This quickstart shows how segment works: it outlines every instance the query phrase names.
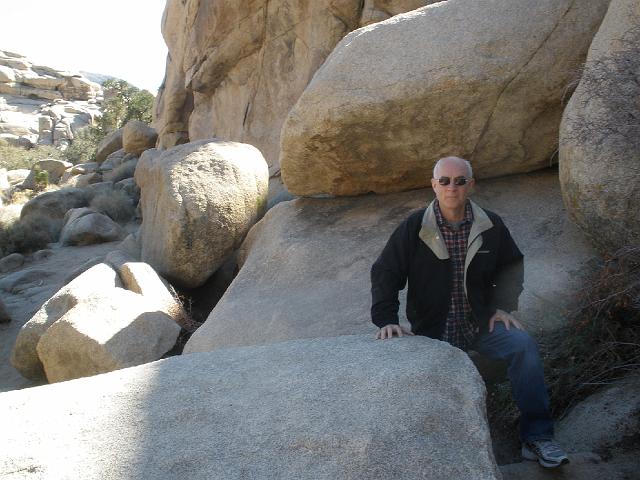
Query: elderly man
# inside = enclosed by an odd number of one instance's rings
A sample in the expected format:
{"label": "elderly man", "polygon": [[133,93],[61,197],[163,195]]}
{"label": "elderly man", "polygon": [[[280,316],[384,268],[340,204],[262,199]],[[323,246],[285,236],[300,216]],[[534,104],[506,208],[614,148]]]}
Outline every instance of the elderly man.
{"label": "elderly man", "polygon": [[[508,311],[516,310],[523,279],[522,255],[500,217],[467,199],[474,184],[471,165],[468,161],[455,157],[446,157],[438,161],[434,169],[432,183],[436,198],[428,207],[412,214],[397,227],[371,270],[372,288],[372,322],[379,327],[377,339],[416,334],[446,341],[463,350],[472,349],[490,358],[508,360],[508,372],[515,401],[521,413],[520,430],[523,458],[538,461],[543,467],[555,467],[568,462],[567,456],[553,439],[553,423],[550,415],[548,394],[544,383],[543,368],[535,342]],[[398,325],[398,293],[408,282],[406,315],[411,325],[411,332]]]}

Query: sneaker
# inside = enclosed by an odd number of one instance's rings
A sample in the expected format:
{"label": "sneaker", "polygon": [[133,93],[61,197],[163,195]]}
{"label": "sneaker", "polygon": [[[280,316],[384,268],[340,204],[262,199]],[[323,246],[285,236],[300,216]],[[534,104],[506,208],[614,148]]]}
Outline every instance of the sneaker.
{"label": "sneaker", "polygon": [[566,454],[558,444],[552,440],[535,440],[533,441],[523,443],[522,450],[522,455],[524,459],[531,460],[537,460],[542,467],[551,468],[557,467],[570,462]]}

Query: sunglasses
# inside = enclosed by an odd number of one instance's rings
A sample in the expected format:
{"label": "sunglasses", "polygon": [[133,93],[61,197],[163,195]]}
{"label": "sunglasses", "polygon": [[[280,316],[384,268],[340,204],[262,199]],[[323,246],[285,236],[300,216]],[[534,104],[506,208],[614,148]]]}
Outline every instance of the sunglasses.
{"label": "sunglasses", "polygon": [[442,176],[437,179],[438,183],[442,186],[446,186],[450,184],[452,180],[455,186],[463,186],[467,184],[471,179],[463,176],[459,176],[452,179],[450,177],[446,176]]}

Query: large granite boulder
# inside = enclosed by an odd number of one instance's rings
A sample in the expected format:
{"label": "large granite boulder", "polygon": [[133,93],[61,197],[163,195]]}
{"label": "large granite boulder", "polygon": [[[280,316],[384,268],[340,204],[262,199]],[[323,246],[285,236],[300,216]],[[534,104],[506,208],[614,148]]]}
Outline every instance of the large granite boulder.
{"label": "large granite boulder", "polygon": [[155,130],[143,122],[134,120],[128,122],[123,128],[123,134],[122,139],[124,152],[140,156],[146,149],[154,148],[157,140],[157,134]]}
{"label": "large granite boulder", "polygon": [[325,59],[344,35],[364,24],[429,4],[435,0],[296,0],[261,0],[243,3],[236,0],[221,0],[214,2],[186,2],[179,0],[168,0],[162,30],[169,52],[164,83],[157,97],[154,123],[159,134],[159,145],[164,148],[195,140],[217,137],[254,145],[262,152],[269,166],[271,174],[277,177],[280,129],[289,111]]}
{"label": "large granite boulder", "polygon": [[47,378],[50,383],[104,373],[157,360],[174,346],[181,328],[166,314],[155,309],[155,303],[148,302],[144,296],[121,288],[111,288],[90,295],[82,299],[49,327],[40,339],[36,348]]}
{"label": "large granite boulder", "polygon": [[[250,231],[240,251],[240,271],[206,321],[193,335],[185,346],[185,352],[203,351],[226,346],[263,344],[290,339],[374,332],[375,328],[370,321],[370,269],[395,227],[414,209],[423,207],[433,196],[432,191],[421,190],[396,194],[330,199],[299,199],[278,204]],[[597,256],[582,233],[569,221],[563,207],[556,172],[550,171],[481,182],[474,197],[479,204],[501,215],[525,255],[525,283],[517,315],[535,335],[540,329],[556,329],[564,320],[565,310],[571,303]],[[404,303],[400,309],[404,321]]]}
{"label": "large granite boulder", "polygon": [[263,347],[242,348],[177,357],[80,380],[0,394],[0,411],[12,413],[3,418],[3,454],[0,458],[0,475],[31,471],[43,478],[126,479],[240,478],[319,479],[500,479],[493,456],[485,409],[485,387],[467,355],[443,342],[417,337],[379,341],[368,335],[336,338],[289,342]]}
{"label": "large granite boulder", "polygon": [[85,207],[88,202],[87,195],[81,188],[67,187],[59,190],[51,191],[40,194],[27,202],[23,207],[20,214],[21,221],[31,217],[43,216],[53,219],[62,219],[68,210],[75,208]]}
{"label": "large granite boulder", "polygon": [[122,286],[120,279],[115,271],[105,264],[101,263],[87,270],[58,291],[48,300],[42,306],[22,327],[18,335],[11,354],[11,363],[24,377],[34,380],[41,380],[45,378],[43,367],[36,350],[37,345],[43,335],[49,327],[83,299],[93,293],[102,291]]}
{"label": "large granite boulder", "polygon": [[249,229],[263,213],[266,206],[268,175],[267,166],[260,152],[250,145],[211,139],[178,146],[165,151],[147,150],[140,159],[135,172],[135,179],[141,190],[140,202],[143,220],[139,233],[142,260],[148,263],[162,276],[185,287],[196,287],[204,283],[240,243]]}
{"label": "large granite boulder", "polygon": [[95,157],[95,161],[100,164],[106,160],[109,155],[123,148],[123,129],[121,128],[106,136],[98,145]]}
{"label": "large granite boulder", "polygon": [[60,243],[65,246],[70,245],[88,245],[98,243],[110,242],[123,239],[127,235],[124,229],[105,214],[99,213],[87,208],[75,209],[73,211],[82,210],[82,214],[72,217],[64,226],[60,235]]}
{"label": "large granite boulder", "polygon": [[640,166],[640,104],[637,100],[640,96],[640,4],[633,0],[613,0],[590,49],[582,78],[564,113],[560,131],[560,148],[559,153],[560,177],[565,203],[572,217],[600,248],[611,252],[625,245],[631,245],[640,243],[640,189],[636,180]]}
{"label": "large granite boulder", "polygon": [[471,159],[478,179],[536,170],[548,166],[557,147],[557,132],[563,108],[562,99],[585,58],[589,44],[607,8],[609,0],[461,0],[437,3],[352,32],[341,41],[324,63],[291,111],[282,129],[280,161],[283,181],[290,192],[297,195],[331,194],[352,195],[370,192],[382,193],[420,188],[428,185],[433,165],[438,158],[453,154]]}

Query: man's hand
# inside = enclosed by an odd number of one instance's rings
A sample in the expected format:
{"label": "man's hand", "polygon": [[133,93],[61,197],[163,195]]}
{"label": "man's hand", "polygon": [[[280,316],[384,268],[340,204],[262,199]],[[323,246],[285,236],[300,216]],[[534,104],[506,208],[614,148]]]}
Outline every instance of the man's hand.
{"label": "man's hand", "polygon": [[384,327],[380,328],[376,334],[376,339],[390,339],[395,335],[401,338],[403,335],[407,335],[411,336],[414,335],[412,332],[398,325],[391,324]]}
{"label": "man's hand", "polygon": [[511,325],[520,330],[524,330],[524,327],[520,324],[518,320],[510,314],[504,311],[498,309],[493,316],[489,319],[489,332],[493,332],[495,324],[495,322],[499,321],[504,323],[507,330],[509,330]]}

